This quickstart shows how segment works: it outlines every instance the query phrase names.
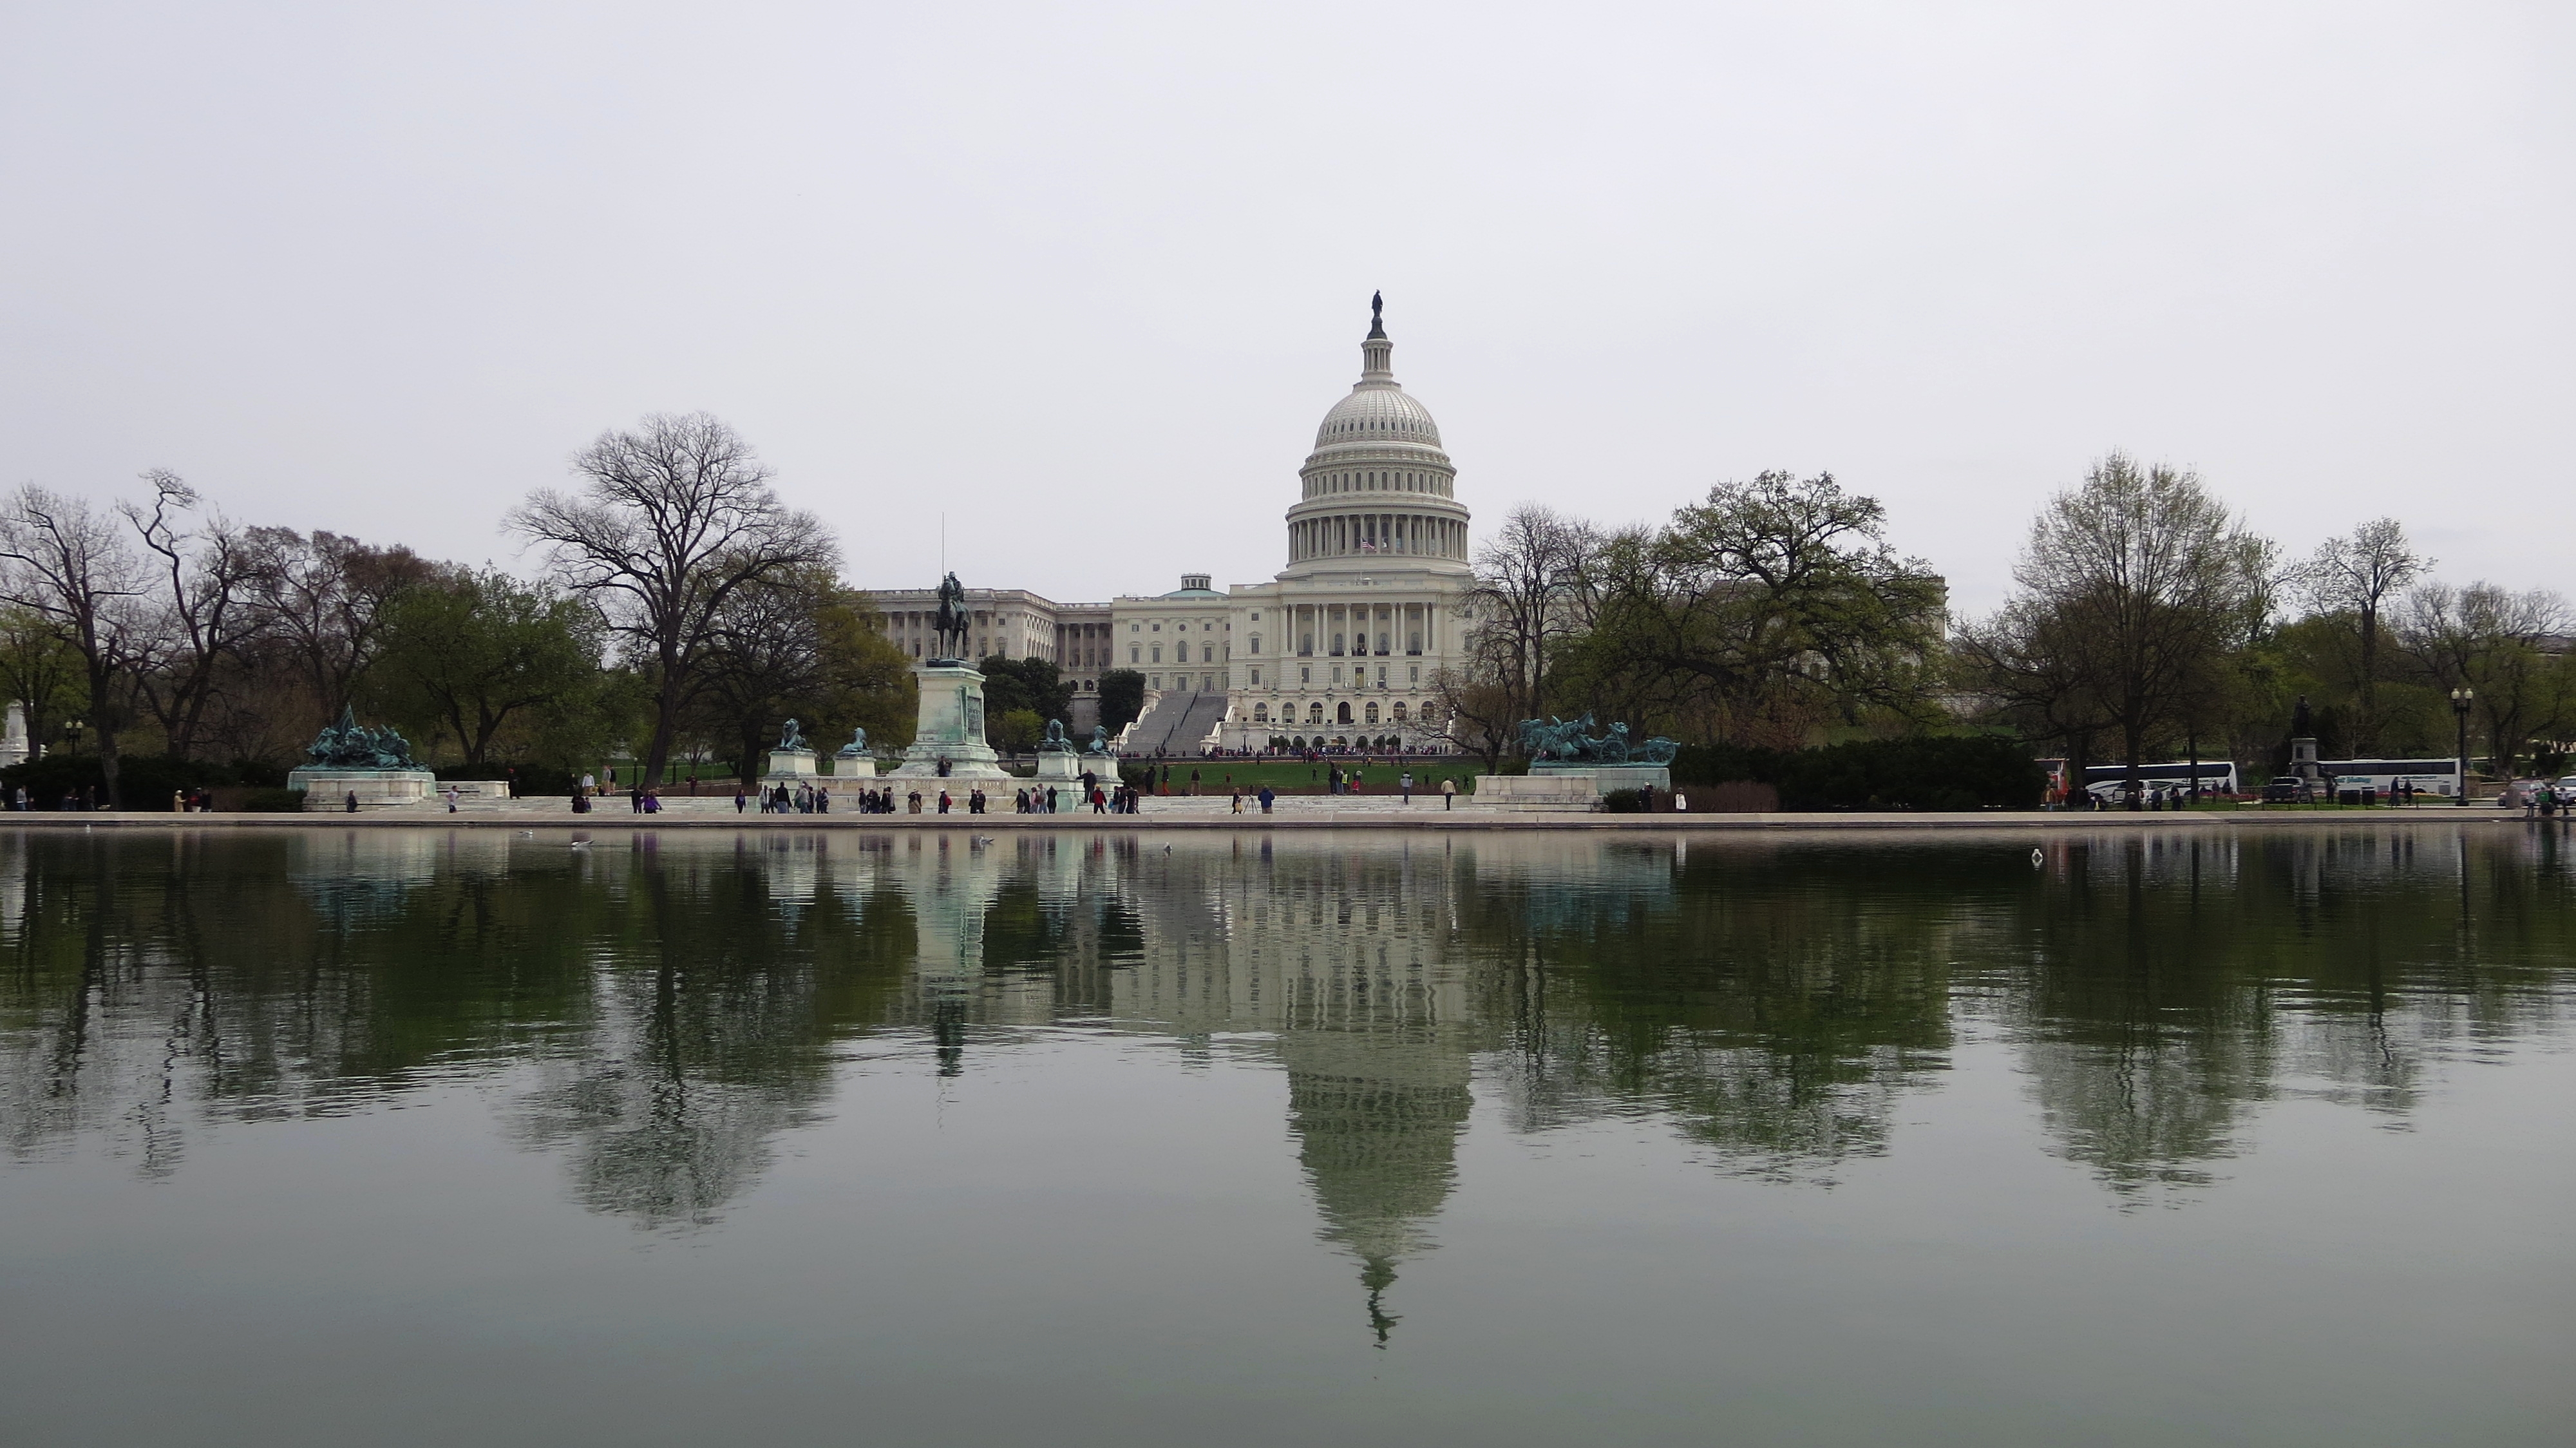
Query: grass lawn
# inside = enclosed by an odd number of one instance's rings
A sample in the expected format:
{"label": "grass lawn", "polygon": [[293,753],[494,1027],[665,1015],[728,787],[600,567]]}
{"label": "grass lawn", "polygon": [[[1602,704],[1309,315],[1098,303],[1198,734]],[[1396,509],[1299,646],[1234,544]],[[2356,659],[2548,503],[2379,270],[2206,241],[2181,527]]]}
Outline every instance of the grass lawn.
{"label": "grass lawn", "polygon": [[1470,781],[1483,770],[1480,760],[1448,759],[1402,764],[1329,761],[1309,765],[1301,762],[1219,759],[1194,761],[1170,760],[1172,789],[1179,794],[1193,769],[1199,772],[1201,793],[1229,791],[1228,779],[1250,792],[1265,785],[1282,792],[1310,790],[1321,792],[1333,762],[1341,762],[1346,772],[1358,772],[1362,793],[1393,793],[1400,775],[1410,769],[1416,792],[1437,793],[1443,778],[1456,778],[1461,795],[1471,792]]}

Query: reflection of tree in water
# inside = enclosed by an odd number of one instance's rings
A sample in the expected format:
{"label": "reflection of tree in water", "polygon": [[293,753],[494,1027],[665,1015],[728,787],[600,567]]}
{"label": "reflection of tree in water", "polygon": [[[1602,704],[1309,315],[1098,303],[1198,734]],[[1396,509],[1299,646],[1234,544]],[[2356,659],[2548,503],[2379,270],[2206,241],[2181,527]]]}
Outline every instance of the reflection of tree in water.
{"label": "reflection of tree in water", "polygon": [[[515,843],[496,832],[450,835],[424,870],[421,834],[370,833],[352,850],[310,836],[92,837],[45,832],[0,837],[0,876],[12,880],[0,943],[0,1126],[19,1155],[88,1131],[157,1173],[173,1166],[193,1125],[348,1112],[448,1079],[534,1063],[553,1080],[526,1106],[530,1138],[576,1150],[582,1200],[656,1220],[698,1218],[743,1182],[764,1132],[794,1118],[817,1090],[824,1044],[846,1024],[872,1022],[910,944],[901,903],[849,889],[808,911],[774,911],[753,863],[703,851],[675,870],[647,849],[571,850],[559,839]],[[399,841],[379,860],[364,839]]]}
{"label": "reflection of tree in water", "polygon": [[1994,995],[1997,1013],[2018,1039],[2045,1128],[2063,1153],[2129,1199],[2208,1184],[2211,1164],[2242,1151],[2251,1108],[2289,1090],[2341,1101],[2402,1121],[2413,1105],[2425,1064],[2507,1017],[2528,1026],[2556,1009],[2551,973],[2570,942],[2566,873],[2549,868],[2544,842],[2529,835],[2383,829],[2189,838],[2105,831],[2062,850],[2022,911],[2023,961]]}
{"label": "reflection of tree in water", "polygon": [[1902,1087],[1946,1063],[1948,965],[1960,940],[1978,927],[1942,884],[1892,895],[1827,853],[1744,846],[1686,854],[1669,843],[1603,853],[1599,879],[1580,889],[1480,858],[1468,942],[1494,964],[1479,973],[1484,1011],[1511,1024],[1502,1077],[1516,1124],[1529,1131],[1644,1110],[1671,1120],[1726,1170],[1793,1180],[1830,1180],[1840,1162],[1884,1152]]}
{"label": "reflection of tree in water", "polygon": [[[639,852],[622,883],[623,904],[607,931],[591,1027],[573,1048],[548,1053],[548,1083],[522,1100],[518,1116],[527,1140],[570,1152],[577,1197],[593,1209],[628,1213],[642,1225],[703,1224],[758,1178],[778,1133],[806,1122],[831,1086],[830,1042],[879,1019],[914,946],[910,919],[899,899],[877,892],[871,845],[859,839],[763,840],[800,847],[781,859],[773,850],[749,861],[697,851]],[[857,873],[833,870],[834,847],[862,867]]]}
{"label": "reflection of tree in water", "polygon": [[2561,1009],[2575,857],[2549,831],[2052,833],[2034,870],[2026,840],[1603,842],[1589,834],[1238,836],[1168,852],[1131,834],[1017,834],[986,848],[946,834],[786,833],[566,844],[479,831],[0,835],[0,1139],[25,1156],[90,1133],[156,1174],[172,1170],[203,1123],[354,1111],[441,1080],[511,1069],[543,1078],[515,1107],[524,1138],[566,1156],[583,1202],[652,1223],[704,1221],[754,1179],[777,1132],[807,1118],[830,1086],[831,1042],[860,1029],[916,1030],[947,1070],[972,1070],[977,1039],[1069,1021],[1171,1040],[1183,1053],[1275,1056],[1288,1071],[1289,1123],[1328,1241],[1358,1257],[1380,1329],[1394,1272],[1431,1246],[1481,1063],[1512,1126],[1529,1133],[1621,1114],[1668,1121],[1726,1171],[1819,1182],[1888,1147],[1902,1095],[1938,1077],[1959,1033],[1998,1036],[2018,1054],[2050,1142],[2128,1199],[2197,1183],[2242,1142],[2253,1105],[2298,1091],[2404,1120],[2429,1064],[2528,1029]]}

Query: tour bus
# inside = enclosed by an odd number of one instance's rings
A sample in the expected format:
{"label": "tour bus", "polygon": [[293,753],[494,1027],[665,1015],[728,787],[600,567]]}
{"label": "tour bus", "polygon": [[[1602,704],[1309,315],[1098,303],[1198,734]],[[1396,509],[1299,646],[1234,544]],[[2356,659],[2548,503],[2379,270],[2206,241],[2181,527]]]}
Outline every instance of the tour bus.
{"label": "tour bus", "polygon": [[[2137,771],[2142,790],[2164,789],[2170,793],[2190,791],[2195,766],[2187,761],[2141,764]],[[2125,764],[2095,764],[2085,768],[2086,790],[2108,803],[2121,803],[2129,772]],[[2203,797],[2235,795],[2241,786],[2236,765],[2231,761],[2202,760],[2197,765],[2199,788]]]}
{"label": "tour bus", "polygon": [[2368,759],[2319,761],[2319,770],[2329,779],[2348,789],[2347,781],[2366,778],[2381,799],[2387,799],[2402,779],[2417,793],[2457,800],[2464,782],[2461,761],[2448,757],[2427,759]]}

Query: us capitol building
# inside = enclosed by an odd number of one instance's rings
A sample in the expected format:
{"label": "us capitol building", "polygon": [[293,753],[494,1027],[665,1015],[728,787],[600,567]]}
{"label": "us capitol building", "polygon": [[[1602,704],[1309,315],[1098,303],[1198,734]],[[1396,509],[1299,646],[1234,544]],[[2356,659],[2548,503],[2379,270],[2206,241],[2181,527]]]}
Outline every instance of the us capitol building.
{"label": "us capitol building", "polygon": [[[1469,512],[1455,497],[1455,471],[1430,412],[1395,380],[1380,308],[1374,300],[1359,381],[1325,414],[1301,469],[1299,498],[1286,512],[1286,565],[1271,581],[1214,590],[1206,574],[1186,574],[1178,591],[1095,603],[1057,603],[1024,590],[967,589],[974,624],[968,656],[1050,659],[1076,688],[1075,728],[1096,722],[1099,675],[1115,667],[1145,675],[1147,709],[1119,741],[1127,753],[1190,753],[1209,747],[1260,749],[1279,736],[1310,744],[1357,744],[1393,736],[1410,747],[1442,747],[1425,726],[1434,673],[1458,662],[1471,580]],[[877,626],[912,657],[929,657],[936,600],[930,589],[869,592]]]}

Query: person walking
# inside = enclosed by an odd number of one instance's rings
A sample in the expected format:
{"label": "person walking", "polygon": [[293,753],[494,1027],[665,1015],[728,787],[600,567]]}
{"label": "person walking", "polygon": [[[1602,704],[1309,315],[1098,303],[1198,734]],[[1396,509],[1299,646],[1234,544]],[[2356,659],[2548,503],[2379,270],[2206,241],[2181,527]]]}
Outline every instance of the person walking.
{"label": "person walking", "polygon": [[1105,798],[1102,790],[1095,783],[1090,790],[1090,797],[1092,812],[1096,815],[1105,813]]}
{"label": "person walking", "polygon": [[1239,788],[1232,791],[1230,813],[1240,816],[1243,812],[1243,794]]}
{"label": "person walking", "polygon": [[1403,805],[1409,807],[1411,790],[1413,786],[1413,777],[1411,772],[1408,768],[1400,774],[1399,785]]}
{"label": "person walking", "polygon": [[457,786],[451,782],[443,793],[448,813],[458,813],[461,793]]}
{"label": "person walking", "polygon": [[1443,778],[1441,789],[1444,801],[1444,811],[1453,808],[1457,791],[1455,778]]}

